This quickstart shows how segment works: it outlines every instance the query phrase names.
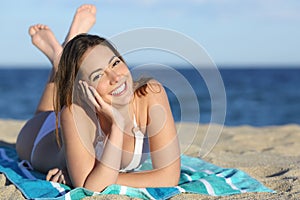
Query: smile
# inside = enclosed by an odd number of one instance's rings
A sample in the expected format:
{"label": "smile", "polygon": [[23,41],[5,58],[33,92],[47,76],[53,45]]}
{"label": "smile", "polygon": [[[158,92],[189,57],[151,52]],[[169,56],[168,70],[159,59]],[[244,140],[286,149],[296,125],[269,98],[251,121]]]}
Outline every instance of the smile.
{"label": "smile", "polygon": [[122,84],[117,88],[111,92],[111,95],[114,96],[119,96],[123,94],[126,89],[126,82],[125,82]]}

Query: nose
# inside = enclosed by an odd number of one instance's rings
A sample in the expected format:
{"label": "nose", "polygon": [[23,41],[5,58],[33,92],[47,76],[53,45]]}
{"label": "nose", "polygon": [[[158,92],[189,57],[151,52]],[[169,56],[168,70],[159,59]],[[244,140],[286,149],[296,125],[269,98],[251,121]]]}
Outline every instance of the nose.
{"label": "nose", "polygon": [[107,68],[106,73],[109,79],[111,85],[118,83],[119,79],[120,79],[120,75],[115,71],[111,69],[108,69]]}

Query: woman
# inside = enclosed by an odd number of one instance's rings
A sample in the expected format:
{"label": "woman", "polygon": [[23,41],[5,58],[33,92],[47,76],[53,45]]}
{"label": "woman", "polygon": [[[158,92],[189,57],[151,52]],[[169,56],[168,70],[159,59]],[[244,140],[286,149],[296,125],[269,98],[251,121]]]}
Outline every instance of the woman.
{"label": "woman", "polygon": [[[94,35],[80,34],[66,43],[62,53],[55,77],[55,85],[56,93],[45,95],[49,97],[55,96],[55,105],[56,117],[53,117],[53,104],[47,109],[42,110],[31,120],[25,126],[21,132],[16,145],[21,159],[30,160],[34,168],[45,172],[49,170],[48,179],[61,182],[69,178],[69,183],[74,187],[83,187],[95,191],[101,191],[109,185],[114,184],[126,185],[133,187],[164,187],[177,185],[180,171],[180,155],[175,125],[164,88],[157,81],[143,79],[137,82],[133,82],[130,72],[124,60],[112,45],[105,39]],[[42,129],[52,133],[43,137],[35,148],[30,148],[34,155],[29,159],[22,151],[27,142],[23,140],[30,129],[38,132]],[[146,158],[142,153],[148,150],[151,156],[153,170],[134,172]],[[56,123],[57,131],[53,131],[54,120],[59,118],[60,123]],[[52,121],[50,129],[45,126],[43,121]],[[51,93],[52,89],[48,91],[46,86],[46,92]],[[55,64],[55,59],[49,59]],[[30,139],[34,140],[37,134]],[[34,123],[38,121],[38,126]]]}

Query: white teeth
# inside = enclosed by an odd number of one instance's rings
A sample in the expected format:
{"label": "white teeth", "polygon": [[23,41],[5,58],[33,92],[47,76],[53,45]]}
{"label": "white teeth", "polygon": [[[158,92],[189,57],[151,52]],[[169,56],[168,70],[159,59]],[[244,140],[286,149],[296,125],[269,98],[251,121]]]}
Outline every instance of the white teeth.
{"label": "white teeth", "polygon": [[112,92],[112,95],[117,95],[124,91],[126,85],[125,84],[124,82],[123,84],[116,89]]}

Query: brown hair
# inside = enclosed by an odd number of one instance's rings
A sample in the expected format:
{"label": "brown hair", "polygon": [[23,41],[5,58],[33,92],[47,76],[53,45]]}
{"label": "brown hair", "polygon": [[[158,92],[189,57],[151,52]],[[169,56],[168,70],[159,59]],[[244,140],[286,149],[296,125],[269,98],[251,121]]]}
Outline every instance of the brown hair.
{"label": "brown hair", "polygon": [[[84,34],[80,34],[75,37],[67,43],[63,50],[60,61],[58,66],[58,70],[54,80],[55,84],[56,92],[54,102],[54,108],[56,115],[56,139],[60,147],[61,145],[58,128],[58,115],[64,105],[68,108],[72,105],[73,89],[77,74],[85,56],[85,54],[89,49],[94,47],[98,45],[102,45],[107,47],[120,59],[125,63],[124,59],[116,49],[109,41],[104,38],[94,35]],[[138,95],[146,95],[147,82],[151,79],[143,79],[135,83],[135,88]]]}

